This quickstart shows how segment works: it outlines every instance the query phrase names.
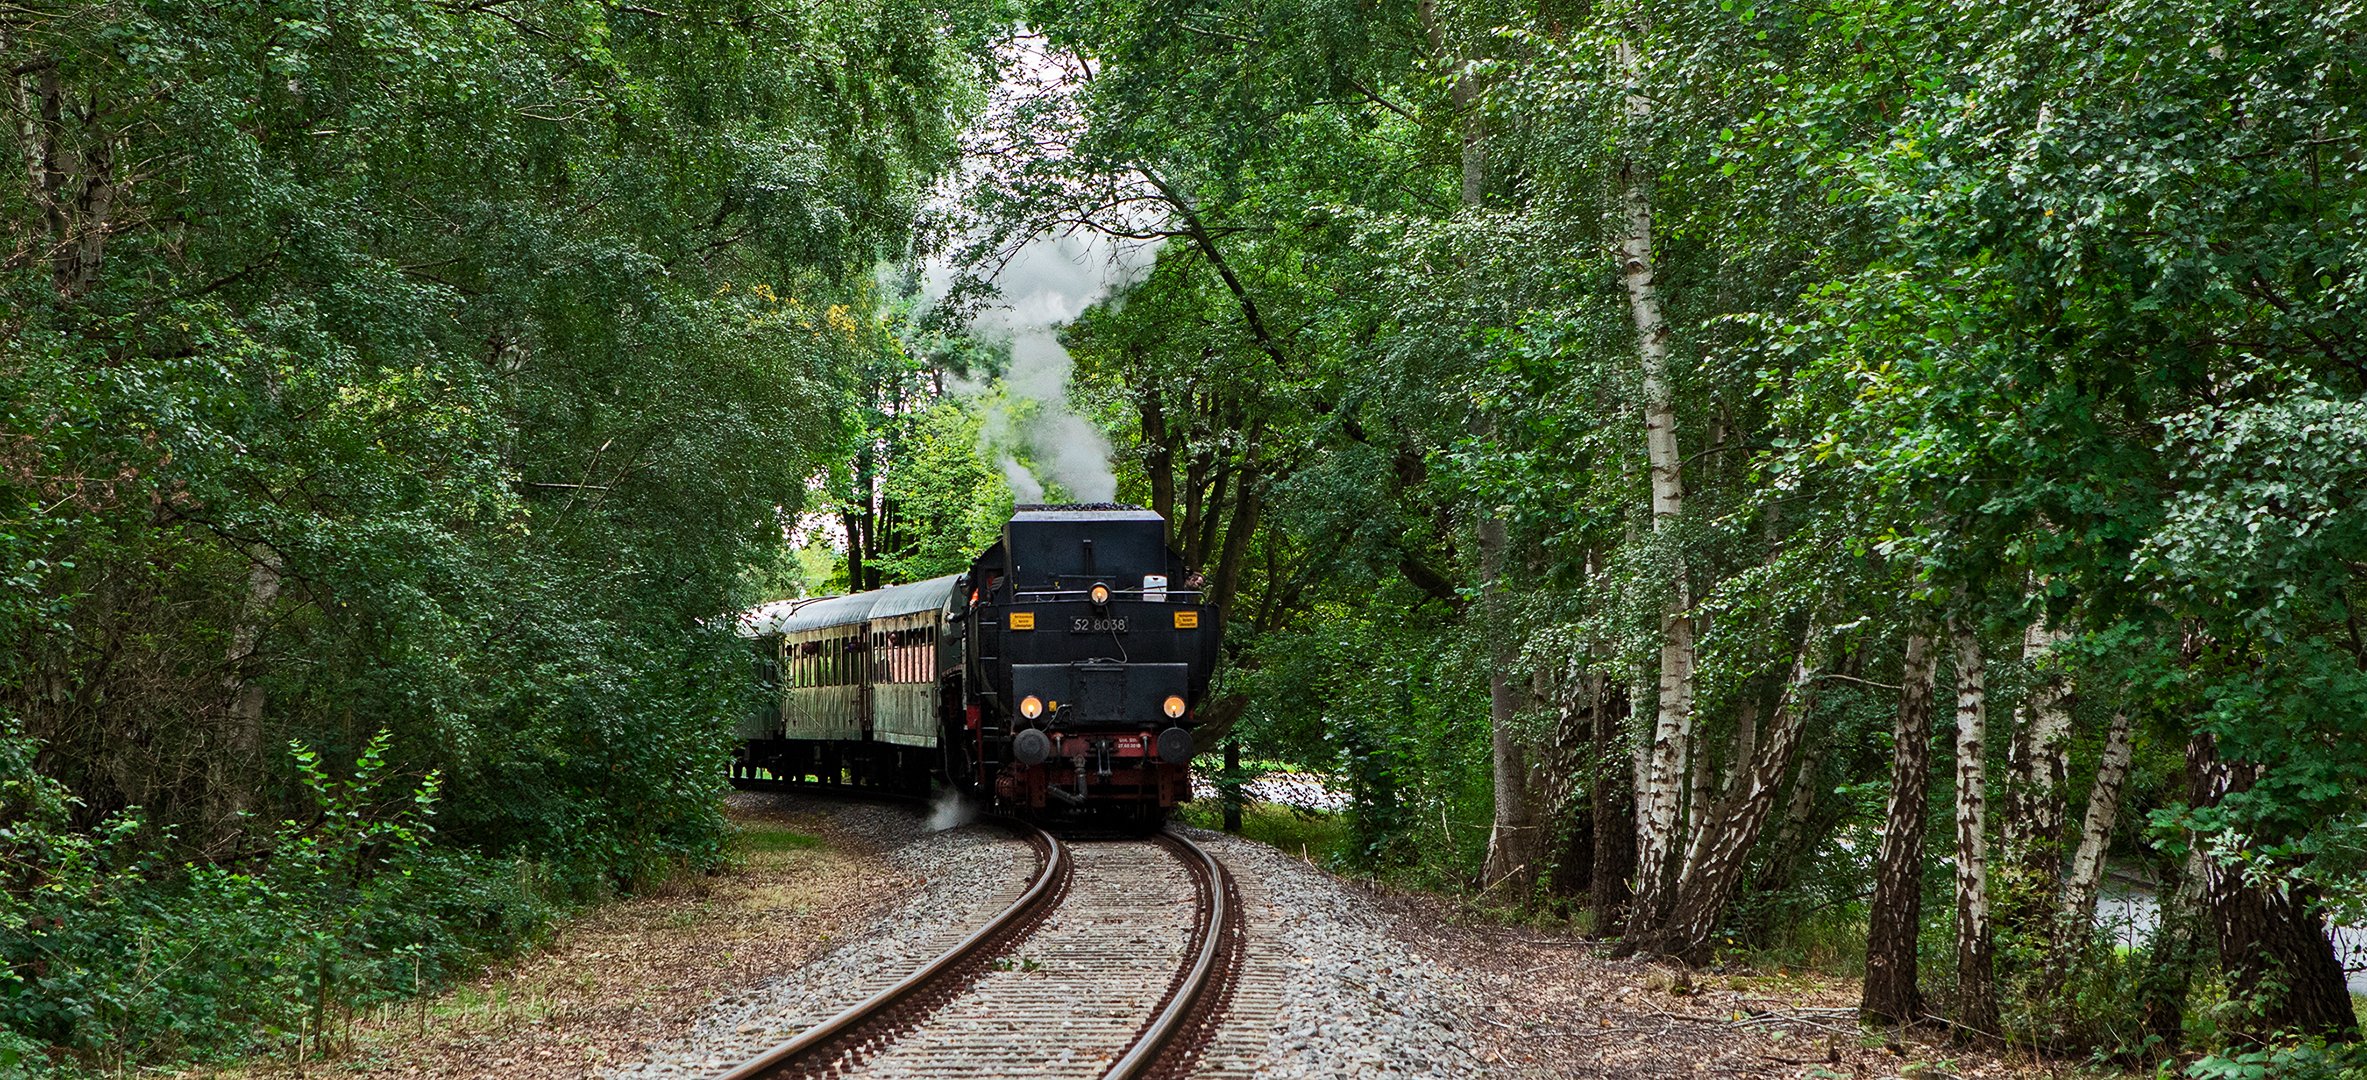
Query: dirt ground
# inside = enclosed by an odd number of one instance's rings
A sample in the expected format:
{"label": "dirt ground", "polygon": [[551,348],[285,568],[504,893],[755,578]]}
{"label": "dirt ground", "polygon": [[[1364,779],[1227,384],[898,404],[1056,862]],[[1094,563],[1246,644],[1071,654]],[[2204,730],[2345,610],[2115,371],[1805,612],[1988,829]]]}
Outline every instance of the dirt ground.
{"label": "dirt ground", "polygon": [[1936,1031],[1884,1036],[1861,1032],[1856,1017],[1857,983],[1785,972],[1687,972],[1671,965],[1635,959],[1611,959],[1603,942],[1483,923],[1449,900],[1421,894],[1374,894],[1405,942],[1459,978],[1481,1008],[1479,1057],[1509,1078],[1765,1077],[1792,1080],[1946,1080],[1951,1077],[2016,1078],[2087,1075],[2070,1069],[1951,1045]]}
{"label": "dirt ground", "polygon": [[220,1078],[349,1075],[394,1078],[576,1078],[640,1056],[643,1046],[680,1037],[709,1003],[796,967],[875,910],[920,883],[890,868],[863,837],[835,827],[827,814],[760,809],[735,800],[729,812],[740,830],[745,863],[729,873],[685,879],[657,893],[599,906],[563,924],[553,943],[438,996],[360,1019],[344,1052],[324,1061],[250,1063],[238,1071],[209,1074]]}
{"label": "dirt ground", "polygon": [[[552,944],[435,997],[361,1018],[341,1054],[308,1062],[258,1061],[211,1078],[347,1075],[394,1078],[579,1077],[640,1057],[644,1047],[681,1037],[704,1007],[794,968],[922,882],[893,868],[860,829],[839,827],[825,808],[786,810],[736,799],[728,811],[741,831],[745,865],[728,873],[684,880],[658,893],[600,906],[564,923]],[[1859,1031],[1856,983],[1785,972],[1689,972],[1647,961],[1609,958],[1602,942],[1488,922],[1447,897],[1372,889],[1348,883],[1369,896],[1410,949],[1449,975],[1475,1009],[1476,1053],[1496,1077],[1517,1078],[1763,1077],[1784,1080],[1919,1080],[2096,1075],[1951,1045],[1937,1031],[1885,1037]]]}

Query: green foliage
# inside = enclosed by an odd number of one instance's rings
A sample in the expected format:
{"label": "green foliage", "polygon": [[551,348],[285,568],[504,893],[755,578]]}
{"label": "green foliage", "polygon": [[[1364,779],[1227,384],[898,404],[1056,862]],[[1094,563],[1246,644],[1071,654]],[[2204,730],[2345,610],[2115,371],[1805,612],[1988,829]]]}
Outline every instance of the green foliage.
{"label": "green foliage", "polygon": [[577,3],[240,5],[56,1],[0,13],[13,170],[0,209],[0,543],[0,704],[40,753],[9,751],[11,798],[40,808],[7,842],[25,846],[8,895],[6,1048],[43,1044],[79,1063],[130,1067],[317,1037],[341,1009],[451,977],[473,957],[528,941],[556,904],[601,897],[725,855],[717,795],[731,722],[753,690],[744,648],[716,616],[783,578],[787,529],[808,506],[809,483],[852,455],[865,372],[906,360],[877,317],[876,265],[907,252],[919,211],[992,73],[987,45],[1009,22],[992,4],[700,3],[652,8]]}
{"label": "green foliage", "polygon": [[1317,610],[1300,627],[1260,637],[1224,687],[1252,702],[1238,729],[1249,744],[1341,779],[1354,801],[1344,820],[1348,843],[1338,851],[1348,868],[1409,871],[1433,883],[1458,878],[1484,838],[1488,813],[1484,718],[1463,706],[1476,694],[1484,701],[1485,682],[1475,682],[1468,657],[1437,652],[1434,631],[1418,614],[1389,607],[1364,611],[1331,605]]}
{"label": "green foliage", "polygon": [[2309,1039],[2278,1046],[2207,1056],[2187,1068],[2182,1075],[2193,1080],[2352,1080],[2367,1073],[2367,1049],[2354,1044],[2330,1044],[2322,1039]]}
{"label": "green foliage", "polygon": [[900,546],[882,556],[879,567],[892,581],[914,581],[967,570],[972,560],[997,539],[1014,503],[1006,480],[988,465],[983,452],[981,422],[973,409],[951,400],[938,400],[914,416],[907,434],[890,456],[894,464],[883,486],[883,497],[894,510]]}
{"label": "green foliage", "polygon": [[[1355,838],[1342,815],[1272,803],[1249,801],[1243,807],[1241,835],[1324,866],[1354,869],[1361,865],[1357,855]],[[1179,820],[1196,827],[1214,830],[1222,827],[1222,806],[1219,800],[1203,799],[1185,805],[1178,813]]]}
{"label": "green foliage", "polygon": [[[1990,655],[1992,819],[2027,819],[2007,767],[2048,678],[2073,688],[2063,833],[2033,840],[2050,855],[2070,843],[2111,715],[2136,716],[2136,755],[2112,849],[2165,870],[2198,838],[2254,887],[2303,889],[2348,918],[2366,905],[2362,650],[2355,611],[2367,598],[2360,467],[2367,154],[2356,139],[2362,37],[2355,11],[2298,3],[1787,4],[1695,2],[1533,7],[1205,3],[1185,11],[1113,0],[1035,14],[1055,44],[1093,66],[1018,110],[1009,126],[1067,152],[1003,164],[981,199],[988,247],[1053,226],[1164,238],[1152,273],[1070,329],[1083,393],[1119,446],[1126,492],[1169,513],[1186,554],[1237,583],[1223,684],[1248,750],[1333,770],[1353,787],[1351,862],[1459,887],[1475,882],[1492,822],[1491,736],[1527,752],[1538,810],[1572,838],[1592,796],[1577,687],[1626,712],[1625,747],[1648,735],[1668,601],[1680,579],[1698,640],[1691,763],[1713,786],[1741,774],[1811,615],[1831,638],[1804,724],[1813,773],[1779,776],[1785,798],[1726,914],[1722,943],[1801,959],[1852,937],[1881,835],[1903,640],[1955,619]],[[2123,957],[2054,925],[2054,876],[1993,846],[2003,984],[2020,995],[2012,1036],[2058,1049],[2154,1055],[2135,1010],[2186,997],[2186,967],[2149,947]],[[1650,513],[1635,315],[1624,280],[1628,192],[1650,200],[1658,310],[1665,322],[1686,509],[1672,524]],[[1925,960],[1937,987],[1952,973],[1947,873],[1927,864]],[[2206,745],[2240,782],[2209,806],[2190,807],[2189,745]],[[1489,671],[1530,699],[1490,730]],[[2028,664],[2014,647],[2040,621],[2072,636]],[[1949,851],[1945,780],[1934,786],[1930,854]],[[1948,774],[1945,672],[1935,766]]]}
{"label": "green foliage", "polygon": [[[548,898],[589,896],[723,856],[713,781],[749,679],[716,614],[751,599],[949,573],[976,553],[1012,498],[986,453],[1008,439],[944,393],[946,377],[991,382],[994,348],[953,331],[978,281],[924,314],[872,267],[909,253],[913,222],[989,81],[984,45],[1016,20],[1043,31],[1041,93],[989,114],[966,229],[975,268],[1052,229],[1159,240],[1150,272],[1070,327],[1075,406],[1112,436],[1124,496],[1157,508],[1227,614],[1226,669],[1207,712],[1254,753],[1340,776],[1355,804],[1338,818],[1257,821],[1345,866],[1457,889],[1477,884],[1498,810],[1493,744],[1523,751],[1532,809],[1572,841],[1592,799],[1590,709],[1626,717],[1615,753],[1648,736],[1667,602],[1680,582],[1698,635],[1693,766],[1709,782],[1744,775],[1807,626],[1824,627],[1803,752],[1720,931],[1735,953],[1827,962],[1852,941],[1884,811],[1902,640],[1952,617],[1990,651],[1996,774],[2045,674],[2074,687],[2070,791],[2094,776],[2104,717],[2140,718],[2118,851],[2166,867],[2198,840],[2247,882],[2367,909],[2367,659],[2355,611],[2365,601],[2367,151],[2356,138],[2363,39],[2354,10],[2293,2],[1479,4],[697,4],[675,11],[538,1],[494,7],[368,3],[325,10],[42,4],[0,16],[21,93],[86,104],[9,131],[21,160],[60,155],[8,205],[0,417],[0,673],[43,758],[7,758],[28,862],[94,896],[161,895],[239,941],[246,875],[322,912],[361,966],[293,967],[245,1014],[285,1032],[305,985],[360,1000],[388,984],[374,892],[321,882],[315,849],[256,823],[351,796],[322,761],[444,780],[432,835],[421,806],[374,842],[466,911],[409,929],[418,942],[485,927],[440,957],[519,938]],[[2189,996],[2166,944],[2123,955],[2052,927],[2048,875],[2013,866],[1996,875],[2013,1035],[2053,1047],[2151,1055],[2130,1003]],[[1624,279],[1628,196],[1649,200],[1687,509],[1667,523],[1650,511],[1635,314]],[[182,1054],[94,981],[84,1011],[0,1024],[0,1056],[57,1038],[91,1061]],[[2283,1043],[2197,1068],[2336,1070],[2334,1052]],[[2189,1031],[2207,1045],[2273,1003],[2227,986]],[[1925,871],[1928,967],[1948,975],[1946,868]],[[2187,747],[2207,746],[2243,783],[2191,807]],[[468,896],[438,862],[514,868],[515,894]],[[841,566],[785,542],[819,512],[851,540]],[[2074,634],[2038,665],[2009,655],[2038,620]],[[292,739],[321,756],[267,769],[234,751]],[[121,903],[82,924],[133,942],[146,916]],[[1544,852],[1541,893],[1577,880],[1577,846]],[[250,953],[313,957],[328,939],[254,939]],[[1490,675],[1514,706],[1490,721]]]}
{"label": "green foliage", "polygon": [[256,852],[237,862],[172,864],[150,848],[138,813],[115,814],[92,831],[70,828],[71,795],[30,768],[33,744],[14,729],[0,734],[0,778],[17,823],[0,840],[0,956],[8,970],[0,989],[0,1024],[27,1048],[58,1047],[99,1065],[324,1045],[351,1009],[441,983],[487,955],[512,948],[545,918],[529,870],[433,842],[440,778],[400,782],[386,762],[389,739],[383,732],[369,743],[348,777],[332,778],[313,749],[294,744],[289,756],[304,796],[301,811],[260,836]]}

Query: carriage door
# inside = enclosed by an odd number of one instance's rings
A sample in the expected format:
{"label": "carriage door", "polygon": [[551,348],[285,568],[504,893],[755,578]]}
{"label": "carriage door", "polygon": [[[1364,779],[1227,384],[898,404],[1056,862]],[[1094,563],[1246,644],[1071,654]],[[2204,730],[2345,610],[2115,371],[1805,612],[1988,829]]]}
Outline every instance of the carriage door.
{"label": "carriage door", "polygon": [[858,635],[854,641],[853,667],[857,688],[855,705],[862,741],[872,741],[874,729],[874,690],[873,661],[876,651],[872,624],[867,621],[860,624]]}

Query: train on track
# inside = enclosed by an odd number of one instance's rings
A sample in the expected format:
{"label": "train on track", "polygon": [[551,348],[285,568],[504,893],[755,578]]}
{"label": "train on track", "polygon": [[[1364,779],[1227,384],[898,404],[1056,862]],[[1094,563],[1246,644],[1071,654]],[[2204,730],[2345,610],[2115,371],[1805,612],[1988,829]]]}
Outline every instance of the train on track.
{"label": "train on track", "polygon": [[738,631],[751,641],[768,694],[765,706],[742,722],[731,768],[735,787],[817,782],[924,792],[934,779],[1020,814],[1154,827],[1188,796],[1196,719],[1217,659],[1221,629],[1217,610],[1204,603],[1198,578],[1166,541],[1166,522],[1158,514],[1129,505],[1021,505],[966,573],[847,595],[780,601],[740,613]]}

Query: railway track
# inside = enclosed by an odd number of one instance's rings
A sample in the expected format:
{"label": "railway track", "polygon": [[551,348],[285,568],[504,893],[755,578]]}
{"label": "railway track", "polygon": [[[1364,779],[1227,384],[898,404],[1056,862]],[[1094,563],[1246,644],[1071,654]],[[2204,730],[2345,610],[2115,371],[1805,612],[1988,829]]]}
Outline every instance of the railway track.
{"label": "railway track", "polygon": [[1037,873],[1025,891],[976,931],[905,977],[792,1038],[718,1075],[723,1080],[849,1076],[912,1078],[1040,1077],[1067,1080],[1173,1080],[1184,1076],[1215,1030],[1229,995],[1243,937],[1233,886],[1222,864],[1188,839],[1170,832],[1145,840],[1067,843],[1043,830],[1016,824],[1036,852]]}

